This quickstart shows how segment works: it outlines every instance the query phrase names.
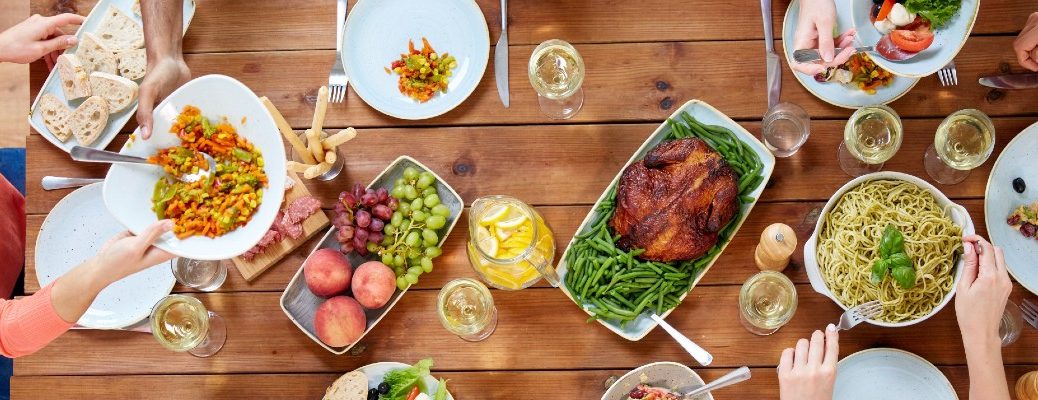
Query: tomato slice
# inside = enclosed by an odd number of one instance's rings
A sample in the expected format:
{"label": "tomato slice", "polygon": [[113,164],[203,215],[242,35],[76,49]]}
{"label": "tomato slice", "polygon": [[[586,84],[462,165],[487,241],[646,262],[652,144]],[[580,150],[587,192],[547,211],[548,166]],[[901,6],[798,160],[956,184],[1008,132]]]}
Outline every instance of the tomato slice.
{"label": "tomato slice", "polygon": [[895,30],[890,33],[890,38],[894,45],[907,52],[919,52],[929,47],[934,42],[934,34],[927,30]]}
{"label": "tomato slice", "polygon": [[925,30],[929,31],[931,26],[929,21],[922,17],[917,15],[915,19],[911,23],[899,28],[905,30],[913,30],[917,31],[921,30]]}

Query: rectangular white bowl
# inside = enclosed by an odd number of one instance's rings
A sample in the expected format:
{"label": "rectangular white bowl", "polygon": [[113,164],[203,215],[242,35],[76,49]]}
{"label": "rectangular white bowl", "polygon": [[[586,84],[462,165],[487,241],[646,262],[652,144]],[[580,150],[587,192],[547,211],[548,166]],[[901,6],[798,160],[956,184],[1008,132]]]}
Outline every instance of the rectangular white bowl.
{"label": "rectangular white bowl", "polygon": [[[58,71],[53,69],[32,103],[28,117],[28,121],[31,127],[47,140],[67,153],[78,143],[74,137],[64,142],[61,141],[49,131],[44,124],[38,108],[39,99],[45,94],[50,93],[67,104],[71,109],[75,109],[85,99],[80,99],[70,102],[65,98]],[[114,6],[138,23],[142,24],[141,17],[131,10],[135,0],[99,0],[75,34],[80,41],[85,32],[96,32],[109,6]],[[131,105],[121,111],[111,114],[107,125],[99,137],[88,148],[105,149],[114,139],[119,132],[136,113],[138,103],[135,99]],[[183,7],[183,29],[185,34],[193,18],[196,7],[194,0],[185,0]],[[65,50],[65,53],[74,54],[78,46]]]}
{"label": "rectangular white bowl", "polygon": [[[387,304],[376,310],[365,310],[367,326],[364,332],[356,342],[344,347],[331,347],[324,343],[317,337],[313,322],[315,312],[325,299],[311,293],[306,284],[302,264],[284,291],[280,301],[282,310],[294,324],[316,343],[332,353],[339,355],[344,354],[365,337],[396,304],[406,292],[397,289]],[[401,177],[406,167],[413,167],[421,171],[430,171],[437,179],[437,191],[442,203],[450,209],[451,214],[447,221],[447,229],[440,239],[439,245],[442,246],[460,218],[465,203],[454,189],[436,173],[411,157],[401,156],[380,173],[367,187],[391,189],[395,180]],[[324,248],[340,248],[335,236],[337,228],[332,226],[311,252]],[[373,254],[363,258],[354,251],[346,255],[353,269],[365,262],[378,259]]]}
{"label": "rectangular white bowl", "polygon": [[[767,148],[749,132],[727,116],[703,101],[693,99],[686,103],[672,114],[669,118],[678,121],[682,112],[687,112],[704,124],[718,125],[729,129],[758,155],[763,165],[761,173],[764,181],[750,194],[754,199],[752,203],[742,205],[741,216],[728,241],[724,243],[714,259],[708,263],[695,279],[690,289],[679,298],[683,301],[715,262],[738,232],[741,226],[758,200],[772,174],[775,164],[775,158]],[[573,238],[589,230],[592,222],[598,219],[598,207],[607,196],[610,188],[617,184],[624,170],[631,164],[640,160],[658,144],[664,140],[670,129],[665,120],[649,137],[620,170],[615,178],[611,181],[575,233]],[[658,325],[649,316],[648,312],[644,312],[623,327],[612,321],[597,318],[598,322],[623,338],[633,341],[641,340]],[[575,240],[571,239],[557,268],[561,281],[565,282],[567,267],[566,260]],[[564,283],[559,286],[568,297],[583,308],[590,315],[594,315],[587,310],[587,304],[580,304]],[[665,312],[661,317],[665,319],[674,309]]]}

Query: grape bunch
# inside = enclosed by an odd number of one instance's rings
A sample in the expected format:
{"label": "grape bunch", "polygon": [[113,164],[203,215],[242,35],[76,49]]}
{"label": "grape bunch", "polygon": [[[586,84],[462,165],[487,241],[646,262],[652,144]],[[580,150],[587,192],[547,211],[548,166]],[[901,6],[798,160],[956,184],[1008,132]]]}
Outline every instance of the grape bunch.
{"label": "grape bunch", "polygon": [[351,191],[340,192],[335,208],[336,215],[332,224],[338,229],[336,238],[340,243],[340,251],[345,254],[355,250],[361,257],[378,251],[379,245],[385,238],[384,229],[391,219],[393,212],[399,205],[400,200],[389,196],[389,191],[384,188],[380,188],[376,190],[363,188],[360,184],[354,184]]}
{"label": "grape bunch", "polygon": [[433,270],[433,260],[442,254],[439,244],[440,238],[440,230],[446,225],[450,212],[449,208],[441,202],[436,190],[435,176],[428,171],[420,172],[414,168],[408,167],[403,172],[403,176],[395,181],[389,196],[399,202],[391,215],[388,223],[384,228],[384,238],[378,251],[382,262],[394,269],[397,277],[397,286],[402,290],[418,282],[418,277]]}

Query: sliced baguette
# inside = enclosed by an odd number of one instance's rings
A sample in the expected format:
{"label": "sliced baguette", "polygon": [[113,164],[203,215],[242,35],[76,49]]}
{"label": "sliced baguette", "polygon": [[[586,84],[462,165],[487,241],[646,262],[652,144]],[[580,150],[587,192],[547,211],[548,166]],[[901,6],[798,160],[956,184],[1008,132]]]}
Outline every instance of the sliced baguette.
{"label": "sliced baguette", "polygon": [[114,51],[140,48],[144,47],[144,36],[142,26],[124,12],[113,6],[109,6],[101,23],[95,33],[108,48]]}
{"label": "sliced baguette", "polygon": [[147,58],[145,49],[133,49],[116,52],[118,67],[118,72],[120,76],[133,80],[138,80],[144,77],[147,69]]}
{"label": "sliced baguette", "polygon": [[92,33],[88,32],[83,34],[80,43],[76,52],[76,56],[83,65],[88,74],[97,71],[113,74],[117,74],[117,63],[114,53],[105,45],[100,40],[97,36]]}
{"label": "sliced baguette", "polygon": [[79,107],[75,109],[69,117],[69,125],[73,134],[81,146],[89,146],[97,139],[107,126],[109,114],[108,102],[102,96],[91,96],[84,101]]}
{"label": "sliced baguette", "polygon": [[62,54],[57,59],[56,67],[59,73],[62,88],[67,100],[73,100],[89,96],[91,95],[90,84],[87,73],[84,67],[77,57],[73,54]]}
{"label": "sliced baguette", "polygon": [[68,123],[72,111],[66,104],[66,103],[53,94],[47,93],[41,97],[38,105],[40,114],[44,125],[50,132],[54,136],[61,142],[65,142],[72,136],[72,132]]}
{"label": "sliced baguette", "polygon": [[138,91],[138,84],[130,79],[114,75],[101,72],[95,72],[90,74],[90,89],[95,96],[99,96],[107,100],[110,113],[116,113],[128,107],[137,99]]}
{"label": "sliced baguette", "polygon": [[368,379],[361,371],[352,371],[338,378],[326,391],[323,400],[366,400],[368,388]]}

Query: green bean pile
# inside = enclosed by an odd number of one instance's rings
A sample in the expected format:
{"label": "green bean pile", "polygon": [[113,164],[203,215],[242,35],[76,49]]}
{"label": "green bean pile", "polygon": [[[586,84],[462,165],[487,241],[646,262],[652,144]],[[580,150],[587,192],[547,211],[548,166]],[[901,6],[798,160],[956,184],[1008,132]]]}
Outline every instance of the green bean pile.
{"label": "green bean pile", "polygon": [[[739,207],[734,218],[720,231],[718,241],[707,253],[698,259],[667,263],[638,259],[645,249],[624,250],[617,247],[616,242],[620,236],[611,233],[608,223],[615,211],[616,188],[614,183],[606,197],[595,209],[597,217],[587,231],[576,236],[566,257],[568,271],[565,276],[565,284],[578,303],[592,314],[588,322],[598,319],[617,321],[621,328],[647,310],[660,315],[680,304],[682,295],[690,290],[696,278],[717,255],[743,217],[743,208]],[[680,121],[668,119],[670,131],[666,136],[667,140],[695,137],[703,140],[722,155],[739,176],[739,199],[741,205],[755,201],[750,195],[763,181],[763,165],[756,153],[725,127],[703,124],[684,111]]]}

